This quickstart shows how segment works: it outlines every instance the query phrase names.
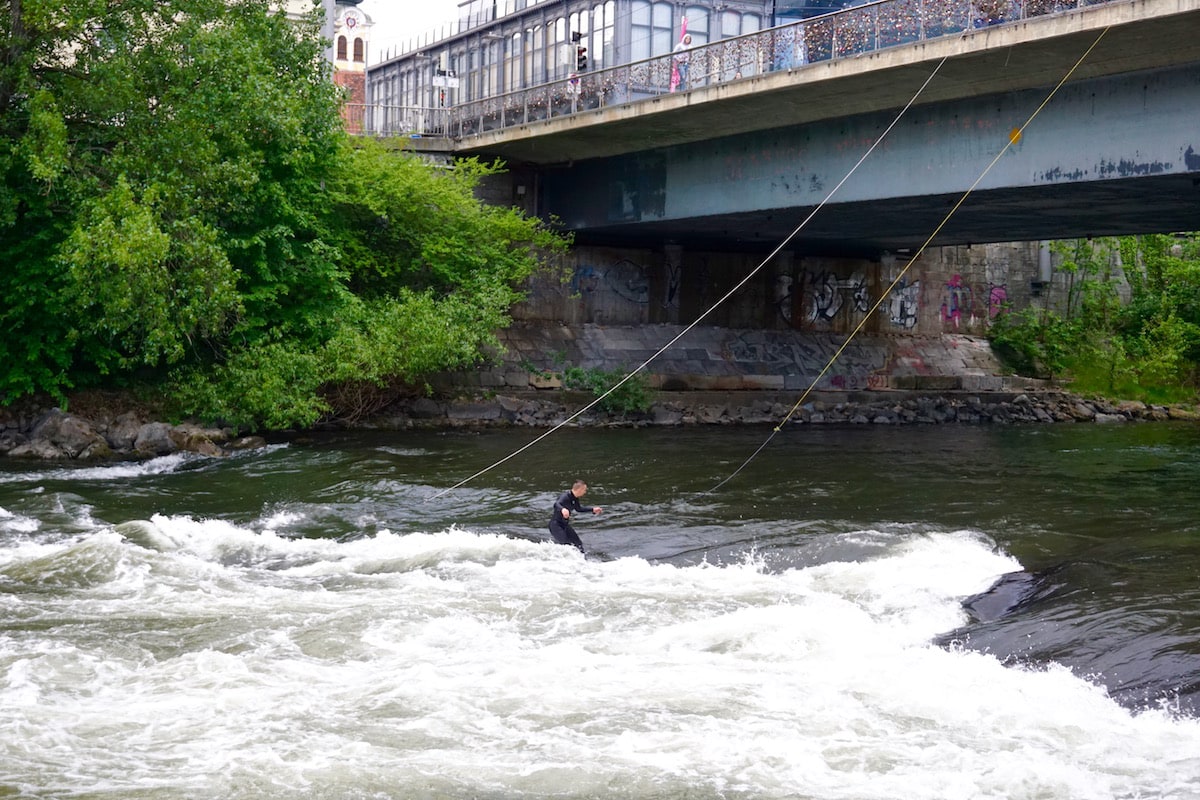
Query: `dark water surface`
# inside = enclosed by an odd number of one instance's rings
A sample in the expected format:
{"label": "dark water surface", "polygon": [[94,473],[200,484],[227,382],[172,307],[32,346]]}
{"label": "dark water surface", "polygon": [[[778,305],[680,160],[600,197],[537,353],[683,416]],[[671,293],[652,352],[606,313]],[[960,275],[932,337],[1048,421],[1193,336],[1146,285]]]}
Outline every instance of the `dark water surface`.
{"label": "dark water surface", "polygon": [[[116,797],[537,797],[1200,797],[1200,426],[1167,424],[788,428],[734,478],[712,493],[769,436],[770,428],[563,430],[453,491],[441,492],[530,443],[536,432],[380,432],[313,436],[225,459],[177,457],[106,467],[0,464],[0,717],[0,795]],[[575,522],[593,558],[544,544],[550,504],[575,476],[585,478],[604,514]]]}

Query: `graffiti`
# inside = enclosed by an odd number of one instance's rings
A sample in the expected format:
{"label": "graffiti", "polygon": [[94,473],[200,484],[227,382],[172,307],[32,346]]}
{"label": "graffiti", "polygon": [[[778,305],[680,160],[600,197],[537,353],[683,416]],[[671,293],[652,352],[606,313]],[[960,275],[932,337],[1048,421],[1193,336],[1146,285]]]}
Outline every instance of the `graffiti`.
{"label": "graffiti", "polygon": [[[979,321],[979,316],[986,306],[986,322],[990,322],[1002,311],[1009,301],[1006,283],[990,283],[974,288],[967,284],[960,275],[956,274],[945,284],[941,307],[941,314],[943,321],[952,324],[955,329],[963,325],[976,325]],[[976,296],[984,298],[977,307]]]}
{"label": "graffiti", "polygon": [[626,258],[608,267],[599,267],[592,265],[578,265],[574,271],[570,283],[571,293],[583,296],[594,295],[604,290],[609,291],[626,301],[643,305],[649,303],[649,285],[644,268]]}
{"label": "graffiti", "polygon": [[586,295],[594,293],[599,286],[602,276],[595,267],[588,265],[581,265],[576,268],[572,277],[570,284],[572,292],[579,295]]}
{"label": "graffiti", "polygon": [[963,318],[964,312],[968,317],[968,321],[973,322],[974,315],[972,310],[973,302],[973,294],[971,288],[964,283],[961,275],[955,274],[945,285],[941,308],[942,320],[951,323],[955,329],[959,328]]}
{"label": "graffiti", "polygon": [[907,278],[903,278],[890,295],[887,302],[887,311],[891,325],[910,330],[917,325],[920,300],[921,284],[919,280],[909,284]]}
{"label": "graffiti", "polygon": [[680,264],[667,262],[664,266],[666,281],[666,290],[662,306],[664,309],[679,308],[679,292],[682,282],[682,267]]}
{"label": "graffiti", "polygon": [[814,272],[803,270],[798,281],[787,275],[777,276],[774,290],[774,302],[783,320],[796,329],[800,327],[793,318],[793,310],[796,306],[796,284],[799,283],[800,306],[806,309],[804,316],[810,324],[822,325],[832,322],[843,310],[867,313],[871,304],[870,290],[864,273],[857,271],[847,278],[840,278],[829,270]]}
{"label": "graffiti", "polygon": [[807,315],[810,322],[828,322],[835,318],[843,304],[843,298],[839,290],[836,277],[827,272],[815,276],[804,273],[804,277],[808,278],[806,295],[811,299],[811,307]]}
{"label": "graffiti", "polygon": [[851,345],[839,351],[839,343],[832,339],[803,337],[797,340],[782,340],[765,333],[742,333],[729,344],[725,355],[730,361],[741,364],[751,364],[773,373],[792,374],[817,374],[836,357],[839,373],[865,376],[878,371],[884,366],[882,355],[876,347]]}
{"label": "graffiti", "polygon": [[988,295],[988,316],[989,320],[994,319],[1004,308],[1008,304],[1007,285],[996,285],[992,284],[989,288]]}
{"label": "graffiti", "polygon": [[864,390],[880,390],[888,388],[888,379],[887,375],[855,373],[857,374],[837,374],[829,376],[820,383],[819,388],[828,389],[853,391]]}
{"label": "graffiti", "polygon": [[808,289],[806,293],[811,299],[811,307],[807,314],[810,322],[831,321],[847,304],[848,299],[853,309],[865,313],[870,307],[870,298],[865,276],[860,272],[856,272],[848,278],[840,279],[830,271],[813,274],[806,271],[801,275],[807,279]]}
{"label": "graffiti", "polygon": [[860,272],[856,272],[851,277],[852,284],[851,288],[855,309],[860,312],[864,313],[868,311],[871,305],[871,299],[870,292],[865,275]]}
{"label": "graffiti", "polygon": [[645,305],[649,303],[649,282],[644,268],[628,259],[623,259],[604,270],[603,275],[605,282],[611,291],[621,298],[629,302]]}

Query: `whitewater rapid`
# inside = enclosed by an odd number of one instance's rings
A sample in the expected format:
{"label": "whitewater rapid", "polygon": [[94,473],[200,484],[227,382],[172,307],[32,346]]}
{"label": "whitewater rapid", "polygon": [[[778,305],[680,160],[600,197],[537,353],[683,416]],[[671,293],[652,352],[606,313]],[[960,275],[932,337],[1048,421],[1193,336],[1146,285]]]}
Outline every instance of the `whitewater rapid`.
{"label": "whitewater rapid", "polygon": [[1006,664],[989,654],[935,646],[934,638],[965,623],[961,602],[1021,566],[980,532],[968,530],[863,530],[828,536],[827,551],[847,555],[811,566],[780,568],[753,554],[683,566],[630,557],[593,561],[568,548],[457,526],[431,531],[380,531],[348,542],[281,535],[294,518],[273,508],[246,524],[174,514],[112,525],[76,512],[71,525],[56,527],[25,508],[0,510],[0,796],[102,798],[853,798],[1200,798],[1200,722],[1162,707],[1124,709],[1095,684],[1058,666],[1035,670]]}

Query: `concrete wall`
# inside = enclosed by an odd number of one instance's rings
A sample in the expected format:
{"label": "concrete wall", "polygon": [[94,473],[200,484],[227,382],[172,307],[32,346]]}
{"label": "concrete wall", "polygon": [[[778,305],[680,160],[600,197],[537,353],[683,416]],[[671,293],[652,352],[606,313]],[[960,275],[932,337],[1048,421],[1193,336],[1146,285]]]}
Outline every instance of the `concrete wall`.
{"label": "concrete wall", "polygon": [[660,251],[580,247],[565,258],[560,275],[545,273],[532,280],[529,299],[513,311],[520,321],[572,325],[691,324],[707,312],[702,324],[740,329],[837,333],[861,332],[889,335],[935,336],[944,333],[985,335],[990,322],[1006,303],[1020,309],[1045,296],[1051,287],[1033,288],[1044,278],[1037,242],[1023,242],[932,249],[910,264],[904,257],[885,256],[881,261],[801,257],[785,252],[775,257],[724,302],[722,298],[761,263],[761,255],[691,251],[671,245]]}
{"label": "concrete wall", "polygon": [[678,325],[558,325],[534,324],[514,326],[500,335],[507,352],[498,365],[452,376],[449,385],[501,392],[531,388],[560,389],[560,375],[566,367],[577,366],[623,375],[645,364],[642,376],[652,388],[668,391],[802,391],[811,387],[823,391],[864,391],[898,389],[934,392],[957,391],[1005,391],[1028,385],[1029,381],[1004,377],[986,339],[958,334],[931,336],[860,334],[849,341],[843,334],[699,326],[691,329]]}
{"label": "concrete wall", "polygon": [[1055,274],[1037,242],[931,250],[905,270],[904,260],[866,261],[785,257],[775,259],[697,326],[688,327],[759,263],[757,256],[720,253],[690,253],[674,246],[662,251],[580,247],[567,257],[561,273],[537,276],[528,300],[513,311],[517,324],[499,334],[506,353],[492,365],[446,377],[442,388],[501,392],[524,389],[559,389],[562,370],[574,366],[624,374],[638,367],[651,388],[669,391],[862,391],[985,392],[1022,391],[1039,382],[1005,375],[984,335],[1004,302],[1021,309],[1032,302],[1057,304],[1066,292],[1067,274]]}

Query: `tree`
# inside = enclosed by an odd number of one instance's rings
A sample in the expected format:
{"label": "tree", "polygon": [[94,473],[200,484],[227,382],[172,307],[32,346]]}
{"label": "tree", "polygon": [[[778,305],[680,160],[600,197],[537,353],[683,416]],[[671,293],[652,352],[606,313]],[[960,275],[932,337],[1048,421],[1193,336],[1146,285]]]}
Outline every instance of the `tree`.
{"label": "tree", "polygon": [[565,250],[569,241],[516,209],[485,206],[474,194],[479,181],[499,168],[465,159],[450,169],[435,169],[419,158],[387,144],[365,139],[346,144],[344,167],[330,183],[329,243],[345,281],[346,295],[324,321],[325,335],[315,343],[300,337],[279,337],[247,343],[213,368],[192,367],[177,372],[174,391],[187,413],[248,427],[308,426],[321,419],[354,420],[379,408],[400,392],[419,390],[428,374],[470,366],[500,348],[494,333],[510,322],[509,308],[523,297],[524,282],[540,264]]}
{"label": "tree", "polygon": [[15,301],[0,312],[0,397],[63,389],[144,368],[158,369],[222,347],[230,340],[254,339],[282,324],[303,333],[310,313],[340,291],[336,262],[324,243],[322,183],[333,171],[342,140],[336,88],[327,79],[315,19],[297,27],[262,0],[83,0],[67,4],[42,0],[19,0],[0,24],[4,42],[0,64],[0,126],[7,146],[0,150],[0,292]]}
{"label": "tree", "polygon": [[[1000,315],[989,333],[993,346],[1012,368],[1037,375],[1070,379],[1074,390],[1155,401],[1194,399],[1200,384],[1200,239],[1194,234],[1178,236],[1150,235],[1107,240],[1056,243],[1061,260],[1060,270],[1068,275],[1067,301],[1062,312],[1047,307]],[[1128,303],[1121,304],[1110,267],[1112,252],[1119,252],[1131,293]]]}
{"label": "tree", "polygon": [[369,141],[352,143],[342,127],[339,90],[330,80],[315,17],[299,27],[261,0],[79,0],[64,7],[50,0],[21,0],[0,23],[0,123],[7,145],[0,147],[0,290],[9,301],[0,311],[0,402],[33,392],[63,393],[74,386],[137,380],[164,387],[183,413],[250,427],[309,425],[323,417],[359,415],[397,388],[417,386],[432,372],[475,363],[487,349],[541,255],[562,250],[566,241],[516,210],[486,207],[474,197],[475,186],[499,168],[467,160],[440,171],[397,149]]}

